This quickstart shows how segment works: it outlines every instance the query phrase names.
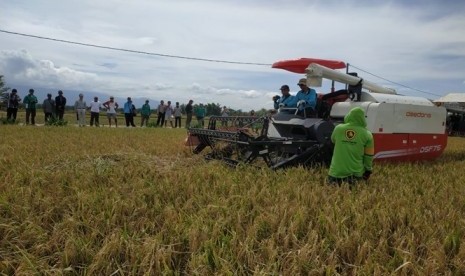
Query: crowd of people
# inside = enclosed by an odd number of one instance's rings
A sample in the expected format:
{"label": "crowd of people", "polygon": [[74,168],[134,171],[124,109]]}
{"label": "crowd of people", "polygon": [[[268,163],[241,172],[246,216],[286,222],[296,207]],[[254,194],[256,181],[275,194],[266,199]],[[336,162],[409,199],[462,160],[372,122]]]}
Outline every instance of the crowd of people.
{"label": "crowd of people", "polygon": [[[81,93],[73,105],[76,116],[76,121],[80,127],[86,126],[86,112],[90,110],[90,126],[100,126],[100,115],[105,110],[108,121],[108,125],[118,127],[117,113],[120,106],[112,95],[102,103],[96,95],[89,104],[84,99],[84,95]],[[152,114],[155,113],[157,117],[155,125],[159,127],[181,128],[181,120],[183,112],[179,102],[176,102],[174,106],[168,101],[161,100],[156,109],[152,109],[147,99],[139,110],[141,118],[140,123],[140,127],[147,127]],[[29,89],[28,95],[22,99],[18,94],[17,89],[12,89],[11,93],[7,93],[7,121],[15,122],[17,118],[17,113],[19,108],[22,103],[26,111],[26,125],[35,125],[36,112],[37,108],[38,100],[34,93],[34,89]],[[59,120],[63,120],[67,99],[63,95],[63,91],[59,89],[58,94],[54,99],[50,93],[43,102],[42,107],[44,114],[44,121],[47,122],[54,119]],[[206,107],[201,103],[194,108],[193,104],[194,100],[189,100],[184,111],[186,118],[185,127],[189,128],[192,124],[193,115],[195,115],[199,126],[205,126],[204,119],[206,115]],[[128,97],[122,108],[124,115],[126,127],[135,127],[134,118],[138,112],[136,107],[133,103],[131,97]]]}
{"label": "crowd of people", "polygon": [[[104,102],[100,102],[98,97],[94,97],[92,101],[87,105],[83,94],[79,94],[79,98],[74,102],[74,108],[78,125],[82,127],[86,125],[86,111],[90,111],[90,126],[100,126],[100,113],[105,110],[109,126],[118,127],[117,114],[120,107],[113,96]],[[295,96],[290,94],[290,90],[288,85],[284,85],[280,88],[282,95],[273,97],[274,105],[275,109],[297,108],[300,115],[309,115],[314,114],[317,101],[317,95],[315,90],[308,87],[305,78],[299,80],[298,85],[300,89]],[[147,99],[140,109],[140,114],[141,118],[140,127],[147,126],[153,112],[157,116],[155,125],[159,127],[166,127],[177,128],[181,127],[181,120],[183,112],[178,101],[173,107],[171,101],[167,101],[161,100],[156,109],[152,109]],[[18,94],[16,89],[12,89],[11,93],[7,94],[7,120],[14,122],[16,121],[18,108],[20,107],[21,101],[26,111],[26,125],[30,124],[35,125],[37,98],[34,94],[34,89],[29,89],[29,94],[22,99]],[[58,90],[58,96],[54,97],[49,93],[42,104],[45,122],[55,119],[62,120],[65,111],[67,100],[64,96],[62,90]],[[193,115],[197,120],[198,127],[205,127],[206,107],[201,103],[194,108],[192,99],[185,106],[184,112],[186,116],[185,128],[191,127]],[[132,102],[131,97],[127,97],[127,102],[123,105],[122,109],[127,127],[131,126],[135,128],[134,117],[137,113],[137,109]],[[228,109],[225,105],[221,112],[221,116],[228,116]]]}
{"label": "crowd of people", "polygon": [[[36,110],[36,105],[38,104],[38,100],[34,93],[34,89],[29,89],[28,94],[23,101],[18,94],[16,89],[12,89],[11,93],[7,94],[7,119],[11,121],[15,122],[17,118],[17,112],[19,108],[22,101],[26,111],[26,124],[35,124]],[[63,93],[60,89],[57,96],[53,99],[51,94],[47,94],[47,98],[43,101],[42,106],[44,113],[45,121],[52,119],[55,114],[58,120],[63,120],[63,117],[66,105],[66,99],[63,95]]]}

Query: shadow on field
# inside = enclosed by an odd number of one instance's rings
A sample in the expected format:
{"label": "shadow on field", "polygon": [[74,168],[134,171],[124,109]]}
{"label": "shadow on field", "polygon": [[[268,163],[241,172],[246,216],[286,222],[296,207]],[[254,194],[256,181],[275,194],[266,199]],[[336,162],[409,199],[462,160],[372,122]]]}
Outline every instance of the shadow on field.
{"label": "shadow on field", "polygon": [[460,151],[448,152],[442,154],[437,160],[437,162],[442,163],[446,163],[444,164],[456,162],[465,161],[465,149],[464,151]]}

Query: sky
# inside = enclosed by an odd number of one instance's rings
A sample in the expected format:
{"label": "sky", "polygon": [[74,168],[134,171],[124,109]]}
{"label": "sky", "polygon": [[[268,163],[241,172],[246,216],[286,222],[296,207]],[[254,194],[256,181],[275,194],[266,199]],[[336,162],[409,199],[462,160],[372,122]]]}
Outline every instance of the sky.
{"label": "sky", "polygon": [[[216,103],[245,111],[253,109],[272,108],[272,96],[279,95],[281,85],[289,84],[292,95],[298,91],[297,81],[304,75],[270,67],[276,61],[306,57],[339,60],[350,64],[349,68],[365,79],[396,90],[400,94],[436,99],[449,93],[465,92],[465,1],[447,0],[375,1],[361,0],[354,1],[266,0],[87,0],[73,1],[51,0],[0,0],[0,30],[75,42],[149,53],[145,54],[76,45],[0,32],[0,73],[10,88],[19,85],[52,92],[61,89],[69,99],[75,100],[81,91],[89,101],[96,92],[123,98],[128,97],[186,103],[190,98],[196,103]],[[322,87],[315,88],[320,94],[329,92],[330,81],[325,81]],[[255,64],[237,64],[201,61],[196,59],[242,62]],[[167,56],[180,56],[194,59],[173,58]],[[24,96],[27,91],[18,91]]]}

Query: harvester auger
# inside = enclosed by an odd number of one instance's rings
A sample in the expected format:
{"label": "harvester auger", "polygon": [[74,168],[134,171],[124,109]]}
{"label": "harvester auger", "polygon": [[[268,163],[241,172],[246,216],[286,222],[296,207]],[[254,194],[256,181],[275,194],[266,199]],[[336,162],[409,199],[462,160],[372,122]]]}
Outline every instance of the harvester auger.
{"label": "harvester auger", "polygon": [[[193,152],[197,154],[210,147],[210,151],[204,156],[209,160],[215,159],[225,161],[228,165],[235,166],[241,163],[260,167],[264,166],[274,169],[284,168],[297,165],[308,166],[320,164],[329,164],[332,153],[332,146],[329,138],[334,127],[332,123],[318,118],[306,118],[290,113],[281,112],[273,116],[260,117],[240,116],[223,117],[213,116],[209,119],[208,128],[189,128],[189,134],[190,138],[196,137],[197,142]],[[268,135],[275,132],[279,135]]]}

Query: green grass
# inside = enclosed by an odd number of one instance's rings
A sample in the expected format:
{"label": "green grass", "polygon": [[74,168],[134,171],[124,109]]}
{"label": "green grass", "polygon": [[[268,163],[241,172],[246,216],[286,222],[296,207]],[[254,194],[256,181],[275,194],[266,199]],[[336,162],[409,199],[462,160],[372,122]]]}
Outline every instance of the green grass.
{"label": "green grass", "polygon": [[460,275],[465,274],[465,250],[461,243],[464,239],[465,219],[464,182],[465,138],[451,138],[445,154],[436,161],[419,163],[377,165],[368,185],[362,184],[353,189],[330,187],[325,184],[327,169],[294,168],[278,172],[247,167],[232,169],[217,162],[206,162],[183,146],[186,131],[182,129],[148,128],[121,128],[35,127],[0,125],[0,273],[6,275],[56,274],[73,275],[212,275],[262,274],[307,275],[374,275],[396,274],[433,275],[437,274]]}

